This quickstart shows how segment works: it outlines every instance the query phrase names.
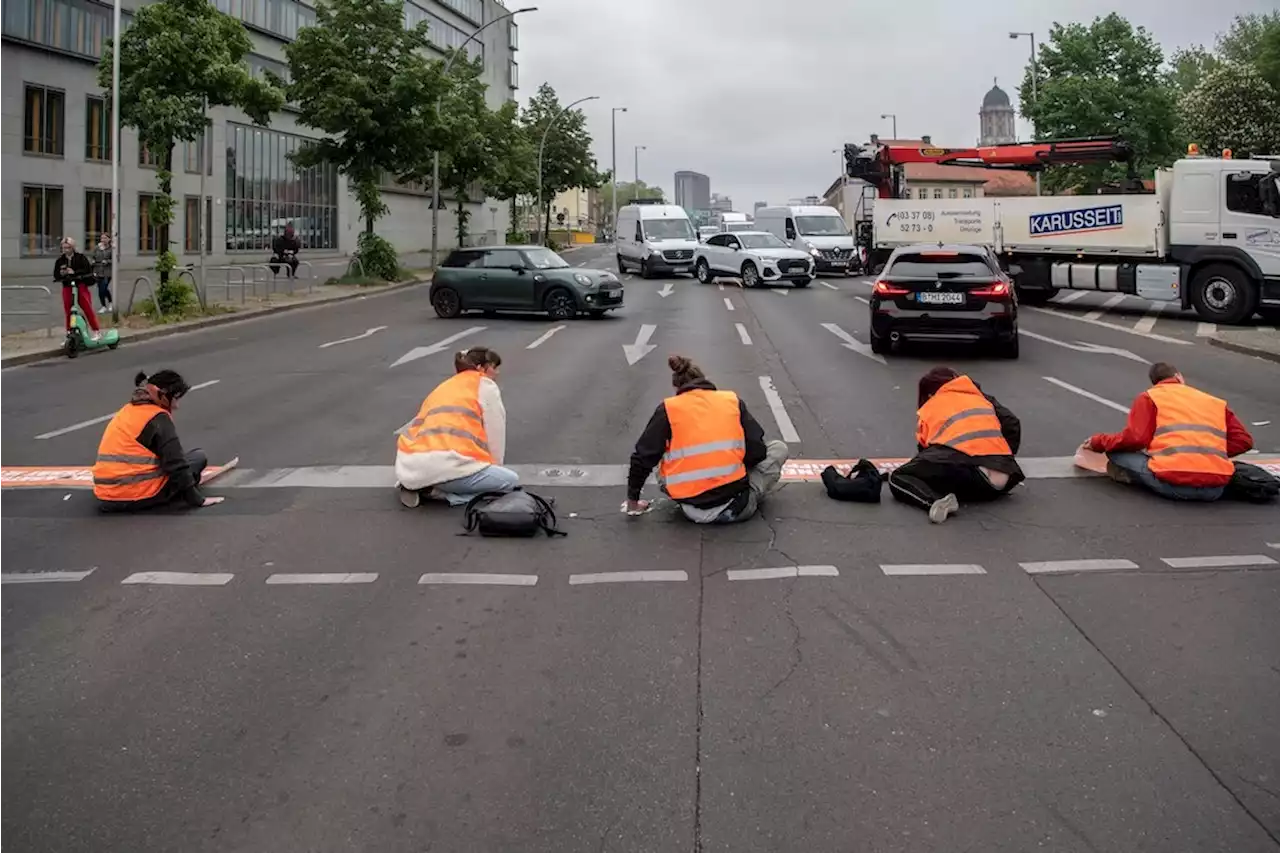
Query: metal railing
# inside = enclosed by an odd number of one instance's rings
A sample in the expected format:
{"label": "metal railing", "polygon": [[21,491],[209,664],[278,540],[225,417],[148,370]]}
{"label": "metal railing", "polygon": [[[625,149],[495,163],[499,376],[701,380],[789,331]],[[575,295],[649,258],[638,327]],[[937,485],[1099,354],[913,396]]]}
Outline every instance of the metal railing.
{"label": "metal railing", "polygon": [[[0,309],[5,314],[16,316],[43,316],[55,313],[56,306],[51,298],[53,293],[48,286],[38,285],[0,285],[0,291],[16,291],[20,290],[37,291],[43,291],[46,296],[50,297],[49,301],[50,305],[46,310],[14,310]],[[47,337],[52,337],[53,323],[45,326]]]}

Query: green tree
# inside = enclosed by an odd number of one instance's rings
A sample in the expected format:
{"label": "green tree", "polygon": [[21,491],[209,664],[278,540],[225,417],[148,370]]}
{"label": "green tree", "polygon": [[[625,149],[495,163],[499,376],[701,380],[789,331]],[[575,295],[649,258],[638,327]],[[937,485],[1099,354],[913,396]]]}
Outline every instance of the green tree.
{"label": "green tree", "polygon": [[[246,113],[255,124],[266,125],[272,113],[283,105],[283,92],[270,82],[254,79],[243,61],[253,46],[241,22],[216,10],[207,0],[162,0],[137,7],[132,24],[121,36],[119,108],[121,125],[136,129],[140,144],[159,159],[158,184],[160,196],[150,207],[150,221],[157,229],[161,250],[156,265],[161,281],[156,300],[162,313],[180,313],[190,295],[185,285],[169,282],[169,274],[177,265],[177,258],[169,247],[175,202],[172,196],[172,166],[175,143],[202,140],[207,126],[206,107],[233,106]],[[108,43],[97,70],[99,86],[111,88],[114,44]]]}
{"label": "green tree", "polygon": [[513,101],[508,101],[490,115],[490,138],[497,155],[493,170],[486,180],[486,191],[491,197],[510,200],[510,227],[514,230],[519,220],[519,198],[533,196],[536,191],[536,150],[520,117],[518,105]]}
{"label": "green tree", "polygon": [[[439,104],[441,115],[436,144],[441,152],[441,189],[453,191],[456,204],[455,212],[458,246],[464,245],[470,213],[465,204],[477,200],[471,198],[471,192],[479,183],[483,190],[499,168],[499,156],[493,132],[496,120],[484,101],[486,86],[480,78],[483,69],[482,60],[470,61],[461,56],[450,69],[449,88]],[[422,152],[426,155],[421,167],[430,173],[430,152]]]}
{"label": "green tree", "polygon": [[[648,186],[643,180],[636,182],[622,182],[618,184],[618,207],[622,207],[638,199],[653,199],[662,200],[665,196],[661,187]],[[608,172],[603,177],[605,182],[600,186],[599,191],[602,206],[608,216],[612,216],[613,204],[613,188]]]}
{"label": "green tree", "polygon": [[561,113],[562,108],[554,89],[544,82],[530,101],[524,113],[524,124],[534,147],[535,161],[537,156],[537,147],[545,136],[546,140],[542,155],[542,216],[544,225],[543,242],[549,241],[551,202],[558,193],[574,188],[598,188],[604,179],[591,152],[592,139],[586,128],[585,115],[577,108]]}
{"label": "green tree", "polygon": [[1220,62],[1216,56],[1201,46],[1195,46],[1187,49],[1176,51],[1170,61],[1172,82],[1180,93],[1185,94],[1197,87],[1207,74],[1217,68]]}
{"label": "green tree", "polygon": [[[1163,67],[1162,49],[1143,28],[1136,28],[1114,12],[1089,24],[1053,25],[1048,43],[1041,47],[1037,59],[1039,70],[1037,99],[1030,98],[1032,68],[1029,64],[1019,91],[1024,116],[1035,122],[1037,135],[1042,138],[1119,135],[1134,148],[1137,170],[1145,177],[1161,166],[1168,165],[1180,152],[1176,92]],[[1123,177],[1126,169],[1122,164],[1084,164],[1052,167],[1044,174],[1043,187],[1051,192],[1074,189],[1086,194]]]}
{"label": "green tree", "polygon": [[1254,14],[1239,16],[1234,20],[1231,29],[1217,39],[1217,54],[1224,60],[1253,66],[1263,78],[1276,90],[1280,92],[1280,11],[1264,14]]}
{"label": "green tree", "polygon": [[1214,155],[1228,147],[1237,158],[1280,151],[1280,94],[1253,66],[1227,61],[1206,75],[1202,82],[1183,98],[1180,105],[1186,133],[1192,141],[1200,144],[1204,153]]}

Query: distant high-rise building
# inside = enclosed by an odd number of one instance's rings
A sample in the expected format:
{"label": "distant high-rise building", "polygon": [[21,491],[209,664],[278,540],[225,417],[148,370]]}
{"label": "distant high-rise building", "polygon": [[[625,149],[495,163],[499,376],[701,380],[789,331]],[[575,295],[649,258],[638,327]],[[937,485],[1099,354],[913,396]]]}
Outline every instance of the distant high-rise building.
{"label": "distant high-rise building", "polygon": [[710,208],[710,186],[709,177],[703,174],[691,171],[677,171],[674,176],[674,192],[675,204],[689,210],[706,210]]}
{"label": "distant high-rise building", "polygon": [[733,208],[731,197],[721,195],[717,193],[712,193],[709,206],[711,210],[716,213],[732,212]]}
{"label": "distant high-rise building", "polygon": [[768,206],[768,203],[765,201],[755,201],[753,208],[753,212],[760,209]]}

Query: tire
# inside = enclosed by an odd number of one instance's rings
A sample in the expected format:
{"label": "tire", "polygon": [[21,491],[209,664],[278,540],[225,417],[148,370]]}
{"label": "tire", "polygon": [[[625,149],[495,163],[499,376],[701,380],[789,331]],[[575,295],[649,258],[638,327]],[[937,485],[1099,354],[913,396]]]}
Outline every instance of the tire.
{"label": "tire", "polygon": [[742,283],[744,288],[754,288],[759,287],[761,283],[758,271],[756,267],[751,261],[744,263],[741,272]]}
{"label": "tire", "polygon": [[1010,341],[997,341],[994,346],[996,354],[1003,359],[1015,360],[1019,358],[1019,337],[1016,332]]}
{"label": "tire", "polygon": [[640,274],[642,278],[646,280],[651,279],[654,275],[647,260],[641,262],[640,267]]}
{"label": "tire", "polygon": [[794,280],[793,284],[797,288],[807,288],[812,283],[813,279],[811,278],[801,278],[803,279]]}
{"label": "tire", "polygon": [[457,291],[449,287],[439,287],[431,296],[432,306],[438,317],[446,319],[457,318],[462,312],[462,302]]}
{"label": "tire", "polygon": [[590,309],[588,312],[589,317],[593,320],[600,320],[606,316],[606,309]]}
{"label": "tire", "polygon": [[119,341],[113,343],[107,345],[109,350],[114,350],[118,349],[119,345]]}
{"label": "tire", "polygon": [[892,352],[892,343],[887,336],[878,336],[871,332],[870,337],[870,348],[874,354],[887,355]]}
{"label": "tire", "polygon": [[695,276],[700,283],[704,284],[708,284],[712,283],[713,279],[709,266],[705,258],[699,259],[695,267]]}
{"label": "tire", "polygon": [[1228,264],[1211,264],[1196,272],[1191,284],[1191,301],[1197,314],[1205,321],[1229,325],[1238,325],[1250,318],[1256,310],[1259,298],[1258,289],[1249,276],[1236,266]]}
{"label": "tire", "polygon": [[619,252],[616,256],[618,270],[620,274],[625,274],[627,271],[623,258]]}
{"label": "tire", "polygon": [[1017,299],[1023,304],[1034,306],[1039,306],[1047,304],[1057,295],[1058,291],[1056,288],[1043,289],[1022,289],[1018,288],[1016,291]]}
{"label": "tire", "polygon": [[549,317],[555,320],[564,320],[571,319],[577,315],[578,309],[573,297],[569,291],[563,288],[557,287],[548,292],[544,297],[543,306]]}

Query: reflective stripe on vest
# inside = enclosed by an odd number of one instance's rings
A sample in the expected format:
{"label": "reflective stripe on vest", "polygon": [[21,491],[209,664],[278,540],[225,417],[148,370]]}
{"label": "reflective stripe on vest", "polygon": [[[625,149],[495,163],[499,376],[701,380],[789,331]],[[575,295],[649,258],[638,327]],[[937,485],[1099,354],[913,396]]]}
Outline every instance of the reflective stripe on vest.
{"label": "reflective stripe on vest", "polygon": [[1168,382],[1155,385],[1146,391],[1156,408],[1156,426],[1148,450],[1150,470],[1158,476],[1162,473],[1187,473],[1208,474],[1231,477],[1235,467],[1227,455],[1226,405],[1224,401],[1181,383]]}
{"label": "reflective stripe on vest", "polygon": [[676,500],[690,499],[718,487],[744,479],[747,474],[743,461],[745,456],[745,437],[742,427],[739,400],[734,392],[694,389],[667,399],[664,404],[672,436],[660,465],[659,472],[668,494]]}
{"label": "reflective stripe on vest", "polygon": [[417,416],[409,422],[397,441],[398,450],[405,453],[454,452],[471,459],[490,464],[494,461],[490,452],[484,422],[483,410],[479,402],[479,388],[484,375],[474,370],[466,370],[441,383],[425,400]]}
{"label": "reflective stripe on vest", "polygon": [[943,445],[972,456],[1013,455],[1005,439],[994,407],[968,377],[962,375],[946,383],[918,411],[917,442],[923,446]]}
{"label": "reflective stripe on vest", "polygon": [[152,403],[136,404],[130,403],[119,410],[107,427],[101,440],[93,469],[94,494],[99,500],[130,502],[154,497],[162,491],[169,477],[159,468],[159,458],[138,442],[138,438],[148,422],[158,414],[168,414],[163,408]]}

